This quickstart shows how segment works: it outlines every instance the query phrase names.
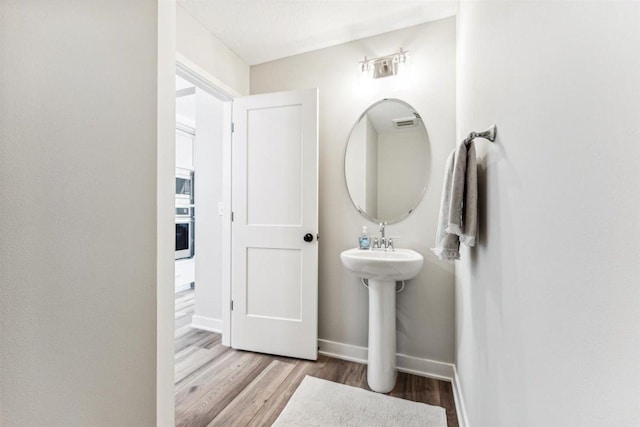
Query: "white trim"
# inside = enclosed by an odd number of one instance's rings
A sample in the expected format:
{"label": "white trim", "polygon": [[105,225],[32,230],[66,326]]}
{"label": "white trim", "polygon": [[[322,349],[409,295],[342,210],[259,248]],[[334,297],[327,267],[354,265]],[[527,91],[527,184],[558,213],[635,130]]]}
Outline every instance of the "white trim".
{"label": "white trim", "polygon": [[194,87],[196,86],[191,86],[193,87],[189,87],[182,89],[176,90],[176,98],[187,96],[195,95],[196,88]]}
{"label": "white trim", "polygon": [[176,129],[191,136],[195,136],[196,130],[195,128],[187,124],[179,122],[176,122]]}
{"label": "white trim", "polygon": [[204,316],[192,315],[192,323],[189,325],[193,328],[204,330],[217,333],[222,333],[223,329],[223,324],[222,320],[205,317]]}
{"label": "white trim", "polygon": [[319,354],[343,360],[366,364],[368,357],[368,348],[357,346],[326,340],[318,339]]}
{"label": "white trim", "polygon": [[231,348],[231,329],[232,315],[231,310],[232,294],[231,290],[232,284],[231,274],[232,260],[231,253],[232,223],[231,219],[232,211],[232,153],[232,101],[224,102],[223,109],[222,167],[223,179],[223,214],[222,219],[223,223],[222,238],[222,317],[223,321],[222,330],[222,344]]}
{"label": "white trim", "polygon": [[419,358],[398,353],[397,356],[398,371],[421,376],[452,382],[454,370],[454,365],[447,363],[432,360],[423,358]]}
{"label": "white trim", "polygon": [[454,374],[452,384],[453,391],[456,410],[458,421],[460,427],[470,427],[467,415],[466,408],[462,392],[462,388],[459,376],[456,368],[454,364]]}
{"label": "white trim", "polygon": [[186,79],[200,88],[207,91],[222,101],[231,101],[235,97],[242,96],[237,91],[206,71],[202,68],[179,53],[176,53],[176,74]]}
{"label": "white trim", "polygon": [[[435,361],[429,359],[419,358],[398,353],[397,356],[397,367],[398,371],[425,377],[433,378],[452,382],[454,378],[455,368],[453,364]],[[344,360],[360,363],[367,364],[368,354],[368,348],[319,339],[318,342],[319,350],[319,354]]]}
{"label": "white trim", "polygon": [[175,156],[176,152],[175,137],[175,53],[176,31],[176,1],[157,1],[157,120],[156,187],[156,289],[156,353],[155,410],[157,427],[169,427],[175,425],[174,369],[175,294],[175,232],[173,228],[175,224]]}

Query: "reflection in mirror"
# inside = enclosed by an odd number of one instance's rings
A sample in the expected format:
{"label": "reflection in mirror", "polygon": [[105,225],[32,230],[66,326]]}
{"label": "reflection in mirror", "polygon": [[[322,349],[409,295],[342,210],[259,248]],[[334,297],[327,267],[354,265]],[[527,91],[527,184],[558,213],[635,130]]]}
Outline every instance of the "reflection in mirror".
{"label": "reflection in mirror", "polygon": [[347,187],[351,198],[358,211],[374,222],[396,223],[406,217],[419,203],[425,191],[428,179],[429,151],[428,136],[423,122],[419,114],[406,102],[396,99],[385,99],[372,105],[362,114],[350,133],[345,154],[345,175]]}

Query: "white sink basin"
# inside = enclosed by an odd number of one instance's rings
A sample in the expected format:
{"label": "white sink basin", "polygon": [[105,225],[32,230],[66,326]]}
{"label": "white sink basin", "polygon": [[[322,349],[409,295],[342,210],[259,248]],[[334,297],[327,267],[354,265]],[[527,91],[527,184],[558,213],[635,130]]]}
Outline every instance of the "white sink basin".
{"label": "white sink basin", "polygon": [[396,281],[413,279],[422,268],[424,259],[422,255],[410,249],[397,249],[393,251],[384,251],[362,250],[356,248],[343,251],[340,256],[343,264],[346,268],[360,277],[368,279],[369,297],[369,333],[367,379],[370,388],[376,392],[387,393],[394,388],[397,376],[396,357]]}
{"label": "white sink basin", "polygon": [[395,281],[408,280],[413,278],[418,274],[422,267],[424,259],[421,254],[410,249],[396,249],[393,251],[362,250],[355,248],[346,250],[341,253],[341,259],[344,266],[351,271],[361,277],[372,280],[391,281]]}

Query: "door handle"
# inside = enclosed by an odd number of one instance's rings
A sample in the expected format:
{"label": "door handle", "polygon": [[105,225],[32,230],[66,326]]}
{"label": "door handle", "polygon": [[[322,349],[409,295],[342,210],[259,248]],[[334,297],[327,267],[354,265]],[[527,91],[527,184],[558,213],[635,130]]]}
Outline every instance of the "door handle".
{"label": "door handle", "polygon": [[303,240],[306,242],[312,242],[313,240],[313,235],[310,233],[308,233],[304,235]]}

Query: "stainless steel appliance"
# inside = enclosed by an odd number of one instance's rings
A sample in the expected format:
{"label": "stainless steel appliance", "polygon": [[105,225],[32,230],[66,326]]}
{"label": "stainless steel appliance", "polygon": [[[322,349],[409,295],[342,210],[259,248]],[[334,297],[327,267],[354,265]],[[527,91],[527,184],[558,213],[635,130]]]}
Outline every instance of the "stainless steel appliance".
{"label": "stainless steel appliance", "polygon": [[195,252],[195,244],[194,238],[195,232],[194,228],[195,224],[194,206],[190,205],[176,205],[176,216],[175,225],[176,229],[175,244],[175,260],[181,259],[192,258]]}
{"label": "stainless steel appliance", "polygon": [[194,175],[193,171],[186,169],[176,168],[176,205],[189,205],[194,203]]}

